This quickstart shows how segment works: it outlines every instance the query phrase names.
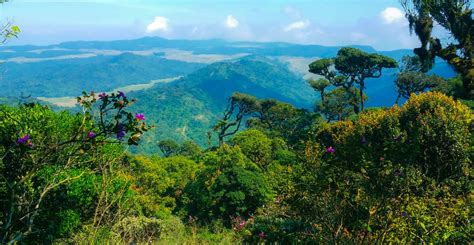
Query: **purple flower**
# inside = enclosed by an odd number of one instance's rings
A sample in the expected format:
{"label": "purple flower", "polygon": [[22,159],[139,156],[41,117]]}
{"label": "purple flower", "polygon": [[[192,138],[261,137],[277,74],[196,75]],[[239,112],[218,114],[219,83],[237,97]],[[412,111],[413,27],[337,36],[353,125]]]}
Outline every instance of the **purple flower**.
{"label": "purple flower", "polygon": [[364,145],[365,143],[366,145],[366,139],[364,135],[361,139],[360,143]]}
{"label": "purple flower", "polygon": [[101,100],[105,100],[107,98],[107,94],[103,92],[98,95],[98,96]]}
{"label": "purple flower", "polygon": [[126,97],[124,93],[125,92],[119,91],[118,92],[118,98],[122,98],[125,99]]}
{"label": "purple flower", "polygon": [[259,233],[259,237],[260,239],[264,239],[266,235],[263,231]]}
{"label": "purple flower", "polygon": [[24,136],[19,138],[17,141],[18,144],[23,144],[27,143],[30,139],[30,136],[27,134],[25,135]]}
{"label": "purple flower", "polygon": [[145,119],[145,118],[144,114],[140,113],[136,113],[138,114],[135,114],[135,118],[140,121],[146,120]]}
{"label": "purple flower", "polygon": [[126,134],[124,125],[120,123],[118,125],[117,123],[116,130],[116,135],[117,139],[122,139],[125,135]]}
{"label": "purple flower", "polygon": [[335,149],[331,146],[330,146],[326,149],[326,153],[332,154],[335,153]]}
{"label": "purple flower", "polygon": [[89,131],[87,135],[88,138],[91,139],[95,137],[96,136],[95,132],[91,131]]}

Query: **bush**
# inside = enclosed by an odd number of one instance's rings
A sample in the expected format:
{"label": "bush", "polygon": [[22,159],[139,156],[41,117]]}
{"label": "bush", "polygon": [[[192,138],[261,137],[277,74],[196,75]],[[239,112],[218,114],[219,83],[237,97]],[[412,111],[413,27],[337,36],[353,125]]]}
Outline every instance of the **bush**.
{"label": "bush", "polygon": [[400,116],[400,124],[406,135],[405,144],[406,153],[404,156],[408,164],[415,164],[420,166],[426,174],[440,180],[450,177],[459,177],[463,175],[465,170],[471,163],[469,158],[470,154],[470,143],[474,116],[468,107],[459,102],[455,101],[449,97],[440,93],[432,92],[418,95],[413,95],[403,107]]}
{"label": "bush", "polygon": [[200,221],[210,221],[220,219],[224,220],[229,225],[230,217],[237,216],[249,217],[256,209],[264,204],[272,198],[273,194],[262,173],[257,166],[246,158],[242,153],[238,147],[232,147],[225,145],[215,152],[208,153],[204,157],[205,168],[198,175],[196,181],[189,184],[185,189],[188,213],[193,216],[197,216]]}
{"label": "bush", "polygon": [[439,93],[431,92],[412,96],[402,108],[395,107],[390,109],[364,112],[352,121],[345,121],[323,125],[314,140],[307,142],[306,155],[302,174],[295,179],[296,192],[291,200],[291,208],[301,217],[309,222],[312,227],[319,227],[315,241],[322,242],[373,242],[380,241],[402,243],[410,241],[439,243],[452,242],[463,242],[468,240],[471,227],[466,208],[471,190],[472,177],[471,162],[472,121],[473,115],[465,105]]}
{"label": "bush", "polygon": [[254,129],[250,129],[239,133],[232,139],[231,143],[241,148],[243,154],[249,158],[252,161],[258,165],[263,169],[265,168],[267,164],[271,161],[272,155],[272,142],[265,134],[258,130]]}
{"label": "bush", "polygon": [[128,244],[133,243],[149,243],[153,241],[157,241],[162,238],[164,239],[168,237],[175,236],[184,236],[184,226],[179,219],[175,217],[171,217],[163,220],[155,218],[150,218],[142,216],[137,217],[127,217],[123,219],[117,223],[112,227],[112,231],[120,236],[121,241]]}

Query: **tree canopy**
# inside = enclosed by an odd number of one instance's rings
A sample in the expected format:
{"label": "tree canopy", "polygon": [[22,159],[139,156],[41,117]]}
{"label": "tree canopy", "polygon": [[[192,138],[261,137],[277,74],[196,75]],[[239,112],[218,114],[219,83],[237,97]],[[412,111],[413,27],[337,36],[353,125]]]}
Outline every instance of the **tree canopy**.
{"label": "tree canopy", "polygon": [[[421,42],[421,47],[413,49],[415,53],[419,56],[423,64],[423,72],[432,68],[435,61],[435,57],[440,57],[450,64],[462,77],[465,92],[465,96],[473,98],[474,94],[474,29],[473,11],[470,0],[457,0],[443,1],[421,0],[400,0],[401,3],[404,7],[409,24],[410,30],[416,34]],[[442,27],[451,34],[451,41],[446,42],[442,41],[440,37],[433,36],[433,27],[435,23]]]}
{"label": "tree canopy", "polygon": [[[364,110],[364,98],[365,80],[368,78],[377,78],[381,76],[383,68],[396,68],[398,65],[396,61],[389,57],[378,54],[370,54],[356,48],[348,47],[339,50],[337,56],[331,59],[321,59],[315,61],[309,65],[309,72],[320,75],[327,79],[333,86],[349,89],[358,84],[360,108],[361,111]],[[355,110],[357,114],[360,109],[356,108]]]}

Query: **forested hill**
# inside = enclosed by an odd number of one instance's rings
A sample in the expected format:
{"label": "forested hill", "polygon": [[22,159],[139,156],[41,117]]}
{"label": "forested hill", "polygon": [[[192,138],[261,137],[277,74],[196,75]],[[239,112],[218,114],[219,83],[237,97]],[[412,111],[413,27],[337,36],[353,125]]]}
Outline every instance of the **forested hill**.
{"label": "forested hill", "polygon": [[215,63],[198,70],[172,83],[166,84],[159,84],[150,89],[130,93],[129,96],[138,99],[137,104],[132,107],[133,110],[146,112],[148,122],[158,126],[155,132],[147,134],[144,140],[150,144],[143,144],[147,150],[158,147],[155,142],[161,139],[173,139],[179,141],[192,140],[204,146],[207,142],[207,133],[220,118],[227,104],[228,97],[234,92],[240,92],[255,95],[260,98],[273,98],[300,106],[309,108],[315,99],[316,95],[306,81],[292,73],[286,66],[279,62],[262,56],[253,55],[230,61]]}
{"label": "forested hill", "polygon": [[202,64],[165,59],[154,55],[144,56],[127,53],[114,56],[108,55],[99,55],[95,57],[85,58],[75,58],[55,60],[41,60],[37,62],[9,62],[3,63],[0,67],[0,83],[3,87],[0,91],[0,96],[30,95],[34,97],[52,97],[77,96],[79,91],[110,91],[116,88],[129,85],[147,83],[153,80],[179,76],[189,73],[203,66]]}

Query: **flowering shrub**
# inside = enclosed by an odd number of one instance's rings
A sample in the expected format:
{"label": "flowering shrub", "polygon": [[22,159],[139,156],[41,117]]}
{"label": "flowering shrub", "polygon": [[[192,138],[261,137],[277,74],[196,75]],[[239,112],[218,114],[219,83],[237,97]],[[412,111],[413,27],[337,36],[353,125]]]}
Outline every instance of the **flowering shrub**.
{"label": "flowering shrub", "polygon": [[292,209],[307,220],[309,226],[318,228],[312,232],[315,241],[326,243],[353,242],[386,242],[403,243],[415,241],[425,243],[465,243],[468,239],[468,235],[472,230],[466,209],[472,180],[471,160],[472,124],[473,114],[466,106],[442,94],[431,92],[412,96],[402,108],[394,107],[389,109],[364,112],[352,121],[344,121],[323,125],[315,138],[307,143],[306,156],[301,175],[294,181],[305,184],[296,185],[296,193],[291,199]]}
{"label": "flowering shrub", "polygon": [[[123,92],[108,94],[84,93],[78,100],[83,112],[72,116],[69,112],[54,112],[47,107],[35,104],[25,104],[16,108],[4,106],[0,106],[0,202],[1,209],[0,222],[4,228],[0,230],[0,243],[19,242],[26,238],[40,234],[41,226],[36,224],[43,219],[42,214],[45,205],[53,202],[48,200],[49,196],[58,189],[91,173],[103,171],[99,166],[105,162],[112,162],[112,159],[106,159],[107,153],[103,152],[104,148],[110,149],[110,145],[119,144],[126,138],[128,144],[133,145],[137,144],[141,135],[150,128],[145,124],[143,115],[134,116],[127,109],[131,102],[127,98]],[[68,217],[77,217],[70,211]]]}

